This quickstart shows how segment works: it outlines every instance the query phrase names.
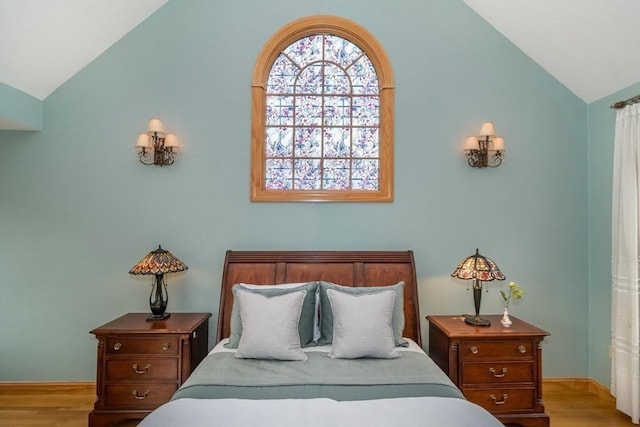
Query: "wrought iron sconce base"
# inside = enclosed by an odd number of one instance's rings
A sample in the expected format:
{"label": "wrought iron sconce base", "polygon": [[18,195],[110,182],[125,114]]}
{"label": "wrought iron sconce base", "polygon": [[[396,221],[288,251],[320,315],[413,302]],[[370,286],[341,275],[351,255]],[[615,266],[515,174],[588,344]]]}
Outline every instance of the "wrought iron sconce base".
{"label": "wrought iron sconce base", "polygon": [[467,162],[469,166],[477,168],[491,167],[492,168],[499,166],[502,162],[503,158],[503,151],[499,150],[493,150],[489,149],[491,142],[488,135],[484,140],[478,140],[478,149],[469,149],[466,154],[467,156]]}
{"label": "wrought iron sconce base", "polygon": [[138,158],[141,163],[145,165],[150,165],[167,166],[173,164],[176,157],[177,151],[180,147],[180,143],[175,134],[169,133],[165,133],[162,122],[158,119],[150,119],[147,133],[139,134],[136,146],[138,149]]}
{"label": "wrought iron sconce base", "polygon": [[167,166],[173,164],[177,153],[173,151],[173,147],[165,145],[166,137],[161,136],[158,132],[154,132],[149,135],[150,144],[153,146],[150,150],[148,147],[141,146],[138,154],[138,158],[141,163],[147,165]]}
{"label": "wrought iron sconce base", "polygon": [[494,135],[494,126],[492,122],[487,122],[482,125],[479,136],[468,137],[465,142],[464,150],[466,154],[468,166],[479,168],[489,167],[493,168],[498,166],[503,162],[504,148],[504,139]]}

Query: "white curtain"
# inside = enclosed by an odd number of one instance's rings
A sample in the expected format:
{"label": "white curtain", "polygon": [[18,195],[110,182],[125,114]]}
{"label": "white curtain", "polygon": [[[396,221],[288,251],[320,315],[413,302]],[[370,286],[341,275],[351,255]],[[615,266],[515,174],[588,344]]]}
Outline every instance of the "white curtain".
{"label": "white curtain", "polygon": [[640,424],[640,234],[640,103],[635,103],[617,111],[615,135],[613,175],[612,234],[612,342],[613,348],[611,393],[616,397],[616,408],[631,417],[634,424]]}

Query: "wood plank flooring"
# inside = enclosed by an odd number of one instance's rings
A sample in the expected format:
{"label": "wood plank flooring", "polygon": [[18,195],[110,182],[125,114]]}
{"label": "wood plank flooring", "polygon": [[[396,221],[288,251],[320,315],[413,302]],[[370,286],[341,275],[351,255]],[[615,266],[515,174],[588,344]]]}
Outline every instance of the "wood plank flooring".
{"label": "wood plank flooring", "polygon": [[628,427],[633,426],[631,418],[615,409],[615,400],[607,389],[589,380],[543,380],[543,399],[546,413],[550,416],[551,427]]}
{"label": "wood plank flooring", "polygon": [[87,427],[88,413],[92,410],[95,397],[95,383],[0,383],[0,426],[5,427],[49,426],[72,427]]}
{"label": "wood plank flooring", "polygon": [[[86,427],[88,414],[92,409],[95,396],[95,384],[89,383],[0,383],[0,427],[28,427],[37,426]],[[546,411],[551,419],[551,427],[633,427],[629,417],[616,410],[614,401],[607,390],[587,380],[543,380],[543,394]],[[117,427],[134,427],[136,422],[121,422]]]}

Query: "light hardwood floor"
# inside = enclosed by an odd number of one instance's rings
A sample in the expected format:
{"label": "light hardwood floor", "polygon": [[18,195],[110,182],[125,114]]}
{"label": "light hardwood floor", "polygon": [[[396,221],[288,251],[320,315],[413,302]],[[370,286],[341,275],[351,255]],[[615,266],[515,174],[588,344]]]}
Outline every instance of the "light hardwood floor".
{"label": "light hardwood floor", "polygon": [[607,389],[600,385],[588,380],[543,380],[543,398],[546,413],[550,416],[551,427],[626,427],[635,426],[631,422],[631,418],[615,409],[615,401]]}
{"label": "light hardwood floor", "polygon": [[[92,408],[95,397],[95,385],[91,383],[48,383],[44,384],[14,383],[0,383],[0,427],[25,427],[38,426],[83,427],[87,426],[87,417]],[[546,411],[551,420],[551,427],[633,427],[629,417],[615,410],[615,404],[613,399],[604,388],[586,380],[544,380],[543,385],[543,394]],[[118,427],[135,427],[135,422],[120,423]]]}

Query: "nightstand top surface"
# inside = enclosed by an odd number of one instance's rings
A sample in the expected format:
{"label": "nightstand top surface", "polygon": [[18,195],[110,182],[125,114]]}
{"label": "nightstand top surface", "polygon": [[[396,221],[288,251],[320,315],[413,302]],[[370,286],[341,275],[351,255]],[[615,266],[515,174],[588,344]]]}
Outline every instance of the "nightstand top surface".
{"label": "nightstand top surface", "polygon": [[159,334],[166,333],[189,333],[195,329],[210,317],[212,313],[171,313],[170,317],[164,320],[159,320],[147,321],[148,313],[128,313],[91,331],[92,334],[127,333],[155,333]]}
{"label": "nightstand top surface", "polygon": [[476,326],[465,323],[463,315],[434,315],[432,316],[427,316],[427,320],[434,326],[440,329],[449,337],[471,337],[504,338],[522,336],[538,336],[542,337],[550,335],[550,333],[534,326],[515,317],[509,316],[513,323],[510,327],[503,327],[500,322],[502,315],[481,315],[480,317],[491,322],[491,326]]}

